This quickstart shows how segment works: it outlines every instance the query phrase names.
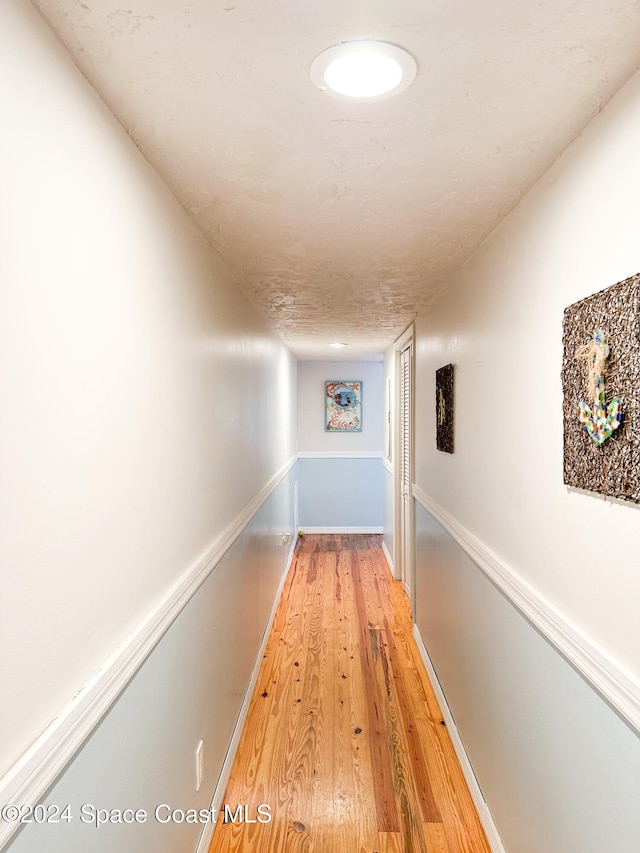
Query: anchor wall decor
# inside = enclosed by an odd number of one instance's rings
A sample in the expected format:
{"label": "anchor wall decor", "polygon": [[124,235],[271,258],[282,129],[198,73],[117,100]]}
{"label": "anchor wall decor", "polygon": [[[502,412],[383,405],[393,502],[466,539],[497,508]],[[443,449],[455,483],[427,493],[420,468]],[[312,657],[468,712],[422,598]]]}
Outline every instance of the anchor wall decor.
{"label": "anchor wall decor", "polygon": [[579,401],[579,419],[584,431],[599,445],[609,438],[619,426],[622,418],[621,397],[615,397],[607,404],[605,400],[605,363],[610,353],[610,349],[603,332],[600,330],[595,333],[592,343],[578,347],[576,351],[576,358],[586,362],[588,371],[587,386],[590,398],[593,402],[592,407],[586,401]]}
{"label": "anchor wall decor", "polygon": [[563,482],[569,486],[615,498],[640,504],[640,273],[566,307],[563,319],[562,407],[563,425]]}

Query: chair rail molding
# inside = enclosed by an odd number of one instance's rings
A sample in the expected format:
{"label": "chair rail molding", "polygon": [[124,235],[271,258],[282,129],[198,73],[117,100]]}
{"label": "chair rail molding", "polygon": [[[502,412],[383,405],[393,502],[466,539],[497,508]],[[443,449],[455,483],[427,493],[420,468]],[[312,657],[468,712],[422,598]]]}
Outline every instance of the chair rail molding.
{"label": "chair rail molding", "polygon": [[356,451],[340,450],[332,451],[321,450],[317,451],[298,451],[298,459],[311,458],[327,459],[331,458],[360,459],[369,459],[373,458],[382,459],[383,455],[382,451]]}
{"label": "chair rail molding", "polygon": [[634,729],[640,735],[640,684],[632,674],[569,620],[553,605],[430,496],[414,483],[411,491],[415,499],[445,530],[488,578],[501,592]]}
{"label": "chair rail molding", "polygon": [[[101,720],[132,679],[142,664],[193,596],[213,571],[261,507],[297,461],[294,455],[285,464],[216,538],[201,556],[166,593],[157,606],[116,649],[41,733],[32,745],[0,780],[0,803],[37,803]],[[20,825],[0,821],[0,848],[4,845]]]}

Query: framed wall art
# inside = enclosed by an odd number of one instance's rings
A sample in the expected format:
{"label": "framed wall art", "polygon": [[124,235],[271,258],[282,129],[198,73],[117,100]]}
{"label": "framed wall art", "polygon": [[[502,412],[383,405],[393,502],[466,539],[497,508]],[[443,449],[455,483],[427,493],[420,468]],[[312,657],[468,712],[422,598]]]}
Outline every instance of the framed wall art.
{"label": "framed wall art", "polygon": [[454,453],[454,367],[452,363],[436,370],[436,446],[438,450],[449,453]]}
{"label": "framed wall art", "polygon": [[362,430],[362,382],[350,380],[331,380],[325,382],[325,431],[339,432],[357,432]]}
{"label": "framed wall art", "polygon": [[640,503],[640,273],[569,306],[564,310],[562,379],[563,397],[563,479],[565,484],[619,499]]}

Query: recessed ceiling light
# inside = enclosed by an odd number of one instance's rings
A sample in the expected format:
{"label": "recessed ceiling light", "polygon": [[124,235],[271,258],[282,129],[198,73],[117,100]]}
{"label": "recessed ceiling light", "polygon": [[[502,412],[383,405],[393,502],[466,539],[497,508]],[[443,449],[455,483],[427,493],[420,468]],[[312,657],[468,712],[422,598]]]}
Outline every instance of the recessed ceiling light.
{"label": "recessed ceiling light", "polygon": [[337,342],[329,344],[330,347],[337,348],[342,348],[348,346],[348,344],[346,343],[340,342]]}
{"label": "recessed ceiling light", "polygon": [[417,74],[417,66],[413,57],[405,50],[390,43],[372,40],[358,40],[335,45],[322,52],[313,62],[310,69],[311,78],[317,87],[337,98],[363,100],[380,100],[399,93],[410,86]]}

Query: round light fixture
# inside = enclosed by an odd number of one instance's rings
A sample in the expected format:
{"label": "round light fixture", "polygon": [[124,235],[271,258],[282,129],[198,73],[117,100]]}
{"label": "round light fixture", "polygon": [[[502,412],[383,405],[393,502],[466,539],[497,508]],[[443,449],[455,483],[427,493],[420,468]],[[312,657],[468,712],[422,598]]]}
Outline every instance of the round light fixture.
{"label": "round light fixture", "polygon": [[339,342],[333,342],[335,343],[330,343],[329,346],[335,348],[343,348],[348,346],[348,344],[347,343]]}
{"label": "round light fixture", "polygon": [[390,43],[372,40],[358,40],[335,45],[322,52],[311,64],[310,73],[311,78],[317,87],[335,97],[347,100],[380,100],[396,94],[409,87],[417,75],[417,66],[413,57],[405,50]]}

